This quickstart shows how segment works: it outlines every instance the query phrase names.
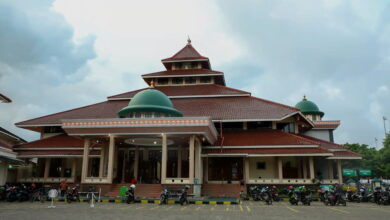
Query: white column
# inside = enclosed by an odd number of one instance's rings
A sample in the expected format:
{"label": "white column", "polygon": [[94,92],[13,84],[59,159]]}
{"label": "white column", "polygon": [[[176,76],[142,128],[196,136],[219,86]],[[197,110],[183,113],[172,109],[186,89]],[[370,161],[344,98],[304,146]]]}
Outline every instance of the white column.
{"label": "white column", "polygon": [[250,162],[248,157],[245,157],[244,160],[244,172],[245,180],[245,184],[248,184],[250,179]]}
{"label": "white column", "polygon": [[113,174],[114,156],[115,140],[114,136],[110,135],[109,138],[109,144],[108,161],[108,170],[107,177],[110,183],[112,183],[113,178]]}
{"label": "white column", "polygon": [[87,176],[88,170],[89,154],[89,150],[90,140],[89,138],[85,138],[84,141],[84,150],[83,154],[82,169],[82,182],[85,182]]}
{"label": "white column", "polygon": [[162,152],[161,175],[161,182],[162,184],[166,183],[167,165],[167,156],[168,152],[167,145],[167,136],[166,134],[162,134]]}
{"label": "white column", "polygon": [[328,178],[330,179],[334,179],[333,166],[333,160],[328,160]]}
{"label": "white column", "polygon": [[105,153],[105,147],[103,146],[101,146],[100,162],[99,167],[99,177],[102,178],[104,174],[104,169]]}
{"label": "white column", "polygon": [[342,172],[341,160],[339,158],[337,161],[337,167],[339,182],[339,184],[342,184],[343,183]]}
{"label": "white column", "polygon": [[182,166],[182,148],[180,145],[178,148],[177,168],[177,177],[180,178],[181,178]]}
{"label": "white column", "polygon": [[283,163],[281,158],[279,157],[277,157],[278,169],[278,174],[279,182],[282,183],[283,177]]}
{"label": "white column", "polygon": [[44,177],[44,179],[45,183],[46,181],[47,180],[49,176],[50,168],[51,158],[46,158],[45,161]]}
{"label": "white column", "polygon": [[189,152],[189,180],[191,184],[193,184],[194,176],[194,147],[195,137],[193,134],[191,137],[190,135]]}
{"label": "white column", "polygon": [[138,174],[139,158],[139,148],[137,145],[135,151],[134,166],[134,178],[138,180]]}
{"label": "white column", "polygon": [[315,177],[314,164],[314,160],[312,156],[310,157],[309,158],[309,166],[310,174],[310,178],[312,181]]}

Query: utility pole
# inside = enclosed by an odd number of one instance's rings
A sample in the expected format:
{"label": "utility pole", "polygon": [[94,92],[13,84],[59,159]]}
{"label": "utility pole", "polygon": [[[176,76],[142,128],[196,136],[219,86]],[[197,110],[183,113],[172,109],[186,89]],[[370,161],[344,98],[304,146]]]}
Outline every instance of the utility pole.
{"label": "utility pole", "polygon": [[384,129],[385,135],[385,139],[387,135],[386,126],[386,121],[387,119],[384,115],[383,117]]}
{"label": "utility pole", "polygon": [[376,150],[377,148],[377,144],[378,140],[375,136],[375,140]]}

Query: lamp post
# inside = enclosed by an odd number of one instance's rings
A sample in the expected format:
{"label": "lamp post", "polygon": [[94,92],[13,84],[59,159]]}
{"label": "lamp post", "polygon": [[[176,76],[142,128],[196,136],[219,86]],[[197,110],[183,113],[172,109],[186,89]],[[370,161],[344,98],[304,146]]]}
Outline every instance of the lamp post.
{"label": "lamp post", "polygon": [[386,123],[385,123],[387,119],[384,115],[383,117],[384,129],[385,135],[385,139],[387,134],[386,127]]}

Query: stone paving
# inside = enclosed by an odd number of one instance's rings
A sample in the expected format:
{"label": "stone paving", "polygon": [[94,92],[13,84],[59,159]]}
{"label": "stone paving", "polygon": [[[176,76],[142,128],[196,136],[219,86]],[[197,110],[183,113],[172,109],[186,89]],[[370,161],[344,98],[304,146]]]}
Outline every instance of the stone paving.
{"label": "stone paving", "polygon": [[55,203],[56,208],[48,208],[49,202],[43,203],[31,203],[27,202],[21,203],[16,202],[12,203],[0,202],[0,220],[27,219],[92,219],[96,220],[103,219],[113,220],[118,219],[215,219],[336,219],[362,219],[366,220],[371,219],[390,219],[390,206],[379,206],[374,204],[360,203],[349,203],[346,207],[340,206],[331,207],[315,201],[311,206],[292,206],[286,202],[279,202],[269,206],[261,202],[245,201],[240,205],[196,205],[194,204],[182,206],[175,204],[168,205],[148,204],[144,204],[138,203],[129,205],[124,203],[97,203],[94,208],[90,208],[88,203],[73,203],[69,204],[62,202]]}

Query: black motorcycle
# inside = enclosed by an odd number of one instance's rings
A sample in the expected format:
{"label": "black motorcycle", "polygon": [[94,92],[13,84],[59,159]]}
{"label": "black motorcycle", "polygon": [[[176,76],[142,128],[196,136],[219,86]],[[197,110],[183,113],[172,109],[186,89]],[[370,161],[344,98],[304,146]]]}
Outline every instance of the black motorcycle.
{"label": "black motorcycle", "polygon": [[289,199],[289,201],[291,205],[298,205],[299,199],[298,192],[293,189],[289,189],[287,195],[288,193]]}
{"label": "black motorcycle", "polygon": [[327,205],[335,206],[336,204],[336,195],[334,191],[332,190],[328,191],[326,191],[325,194],[324,204]]}
{"label": "black motorcycle", "polygon": [[272,195],[270,191],[269,187],[263,187],[261,190],[260,194],[261,200],[266,201],[264,202],[268,205],[272,205]]}
{"label": "black motorcycle", "polygon": [[179,199],[180,204],[183,205],[184,203],[188,204],[189,203],[187,198],[188,194],[188,192],[189,186],[185,186],[185,187],[181,192]]}
{"label": "black motorcycle", "polygon": [[6,190],[5,186],[1,186],[0,189],[0,201],[7,199],[6,198]]}
{"label": "black motorcycle", "polygon": [[281,198],[280,198],[278,193],[276,189],[276,187],[272,187],[271,191],[272,199],[273,201],[277,202],[281,201]]}
{"label": "black motorcycle", "polygon": [[303,205],[307,205],[310,206],[312,201],[312,195],[311,191],[307,190],[305,191],[300,191],[299,193],[300,201],[301,201]]}
{"label": "black motorcycle", "polygon": [[75,187],[71,188],[73,189],[68,190],[66,196],[66,200],[68,203],[75,202],[80,202],[79,193],[77,188]]}
{"label": "black motorcycle", "polygon": [[165,189],[161,192],[160,197],[160,205],[165,204],[169,203],[168,202],[168,198],[170,193],[169,193],[168,189],[164,188]]}
{"label": "black motorcycle", "polygon": [[22,185],[17,192],[16,196],[18,201],[21,202],[30,200],[30,192],[25,185]]}
{"label": "black motorcycle", "polygon": [[390,193],[388,189],[387,189],[383,191],[382,191],[379,197],[378,202],[379,205],[389,205],[390,203]]}
{"label": "black motorcycle", "polygon": [[260,193],[261,190],[259,186],[250,186],[248,191],[248,195],[250,199],[251,197],[254,201],[258,201],[262,200]]}
{"label": "black motorcycle", "polygon": [[134,203],[135,199],[135,185],[131,185],[126,192],[126,200],[127,204]]}
{"label": "black motorcycle", "polygon": [[17,188],[16,186],[12,186],[6,189],[6,198],[8,202],[12,202],[17,200]]}

